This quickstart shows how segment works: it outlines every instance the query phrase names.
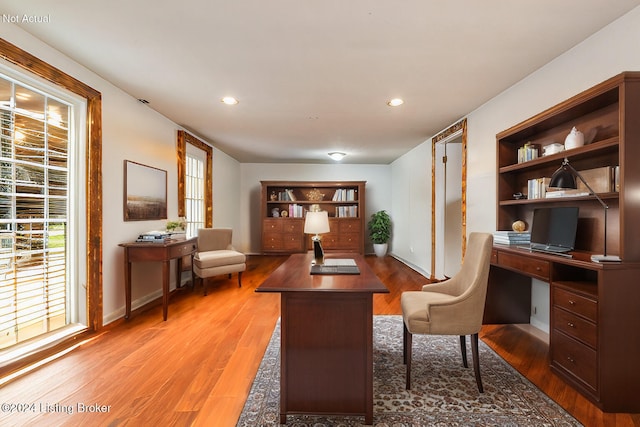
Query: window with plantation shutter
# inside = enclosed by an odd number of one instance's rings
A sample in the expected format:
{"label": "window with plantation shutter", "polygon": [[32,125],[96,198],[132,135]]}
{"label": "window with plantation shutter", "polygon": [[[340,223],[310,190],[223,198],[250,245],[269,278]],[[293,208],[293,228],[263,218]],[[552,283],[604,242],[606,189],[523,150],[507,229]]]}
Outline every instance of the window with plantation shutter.
{"label": "window with plantation shutter", "polygon": [[197,236],[198,228],[205,228],[205,215],[206,211],[205,206],[205,171],[206,153],[188,143],[186,151],[185,184],[186,232],[187,239],[188,238]]}
{"label": "window with plantation shutter", "polygon": [[187,132],[179,130],[177,135],[178,179],[178,215],[185,218],[186,226],[186,237],[196,237],[198,228],[212,228],[212,157],[213,152],[212,147]]}
{"label": "window with plantation shutter", "polygon": [[0,349],[2,349],[65,326],[75,320],[69,304],[74,293],[70,286],[70,223],[70,155],[74,131],[72,125],[74,108],[72,104],[4,75],[0,74]]}

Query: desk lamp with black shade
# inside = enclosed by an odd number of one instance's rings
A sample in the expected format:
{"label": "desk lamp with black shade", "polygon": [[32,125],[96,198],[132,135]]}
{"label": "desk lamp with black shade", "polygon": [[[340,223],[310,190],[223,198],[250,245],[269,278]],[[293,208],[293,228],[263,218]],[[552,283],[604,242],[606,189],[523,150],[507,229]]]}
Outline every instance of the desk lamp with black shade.
{"label": "desk lamp with black shade", "polygon": [[314,252],[314,264],[321,265],[324,263],[324,253],[321,244],[321,240],[320,233],[328,233],[330,230],[327,211],[311,211],[306,213],[304,229],[304,234],[316,234],[312,237]]}
{"label": "desk lamp with black shade", "polygon": [[570,165],[569,161],[566,157],[562,163],[561,167],[554,172],[551,178],[549,185],[550,188],[573,189],[577,189],[576,176],[586,186],[589,191],[603,207],[604,211],[604,233],[603,237],[604,241],[604,250],[602,255],[592,255],[590,260],[597,262],[621,262],[620,256],[607,254],[607,214],[609,207],[595,191],[591,187],[577,170]]}

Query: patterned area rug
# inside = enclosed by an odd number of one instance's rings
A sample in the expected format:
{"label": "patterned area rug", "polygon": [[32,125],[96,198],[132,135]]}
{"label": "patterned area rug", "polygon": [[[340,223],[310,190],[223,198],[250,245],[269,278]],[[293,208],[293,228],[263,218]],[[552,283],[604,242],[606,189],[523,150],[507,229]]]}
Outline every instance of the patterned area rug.
{"label": "patterned area rug", "polygon": [[[470,344],[467,338],[468,347],[469,369],[462,366],[458,336],[413,336],[412,390],[405,391],[405,367],[402,362],[402,316],[374,316],[374,427],[429,426],[580,426],[581,424],[515,370],[480,340],[480,362],[484,393],[478,393],[472,366]],[[280,329],[278,323],[269,344],[237,426],[279,426],[279,389]],[[296,427],[361,426],[365,417],[288,415],[286,425]]]}

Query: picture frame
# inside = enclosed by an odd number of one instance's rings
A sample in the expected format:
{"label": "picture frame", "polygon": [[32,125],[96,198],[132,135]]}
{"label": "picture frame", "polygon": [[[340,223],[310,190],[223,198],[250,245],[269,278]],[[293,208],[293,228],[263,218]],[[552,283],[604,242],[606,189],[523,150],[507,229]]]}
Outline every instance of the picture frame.
{"label": "picture frame", "polygon": [[157,168],[128,160],[124,160],[124,221],[134,221],[167,219],[167,171]]}

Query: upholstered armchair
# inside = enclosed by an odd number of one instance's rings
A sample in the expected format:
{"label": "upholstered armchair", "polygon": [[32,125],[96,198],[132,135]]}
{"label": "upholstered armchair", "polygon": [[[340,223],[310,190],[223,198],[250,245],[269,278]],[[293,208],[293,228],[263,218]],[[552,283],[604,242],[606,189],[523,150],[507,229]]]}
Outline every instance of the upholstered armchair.
{"label": "upholstered armchair", "polygon": [[478,355],[478,334],[481,328],[484,310],[493,240],[492,234],[475,232],[470,234],[466,252],[460,271],[452,278],[443,282],[425,285],[421,291],[407,291],[401,295],[401,304],[404,322],[403,345],[403,354],[406,367],[406,389],[411,389],[411,358],[413,334],[447,335],[459,335],[463,362],[467,368],[466,345],[466,335],[470,335],[475,376],[479,392],[483,393]]}
{"label": "upholstered armchair", "polygon": [[232,228],[203,228],[198,230],[197,241],[197,252],[194,257],[192,266],[194,274],[203,280],[204,295],[207,295],[207,289],[206,278],[215,276],[228,274],[230,279],[233,272],[238,274],[238,286],[241,287],[242,272],[246,270],[246,256],[242,253],[236,251],[232,245]]}

